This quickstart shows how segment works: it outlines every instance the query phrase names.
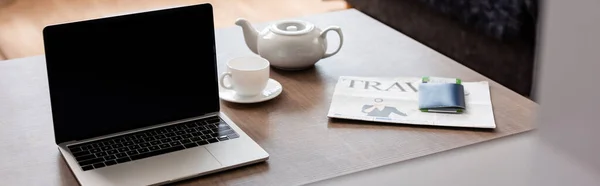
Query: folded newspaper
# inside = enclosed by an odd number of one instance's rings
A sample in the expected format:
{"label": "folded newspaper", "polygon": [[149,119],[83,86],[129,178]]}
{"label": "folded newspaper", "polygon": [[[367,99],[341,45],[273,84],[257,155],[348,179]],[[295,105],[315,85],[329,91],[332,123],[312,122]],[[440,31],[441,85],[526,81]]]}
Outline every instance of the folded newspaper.
{"label": "folded newspaper", "polygon": [[422,79],[418,77],[405,77],[389,78],[367,77],[357,77],[343,76],[338,79],[334,92],[328,115],[328,117],[333,118],[360,120],[378,122],[406,124],[460,127],[483,128],[496,128],[492,106],[488,81],[474,82],[462,82],[465,90],[465,94],[466,110],[460,114],[437,113],[423,112],[419,110],[418,88]]}

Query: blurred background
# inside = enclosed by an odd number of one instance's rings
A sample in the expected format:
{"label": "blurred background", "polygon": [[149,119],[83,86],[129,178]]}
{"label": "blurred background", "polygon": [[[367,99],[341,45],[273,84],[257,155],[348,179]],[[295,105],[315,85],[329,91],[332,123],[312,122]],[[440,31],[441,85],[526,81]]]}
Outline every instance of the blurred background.
{"label": "blurred background", "polygon": [[253,22],[262,22],[345,9],[346,5],[345,1],[303,0],[0,0],[0,60],[11,59],[43,54],[42,30],[46,25],[96,18],[113,15],[164,8],[202,3],[211,3],[214,9],[215,25],[218,28],[233,26],[236,18],[243,17]]}
{"label": "blurred background", "polygon": [[[273,21],[353,8],[366,14],[400,32],[439,52],[518,93],[535,101],[532,91],[535,80],[535,51],[538,21],[537,17],[539,6],[538,0],[0,0],[0,61],[43,54],[42,29],[47,25],[157,9],[202,3],[210,3],[214,6],[215,26],[219,28],[233,26],[236,18],[243,17],[254,23]],[[351,37],[369,37],[365,35]]]}

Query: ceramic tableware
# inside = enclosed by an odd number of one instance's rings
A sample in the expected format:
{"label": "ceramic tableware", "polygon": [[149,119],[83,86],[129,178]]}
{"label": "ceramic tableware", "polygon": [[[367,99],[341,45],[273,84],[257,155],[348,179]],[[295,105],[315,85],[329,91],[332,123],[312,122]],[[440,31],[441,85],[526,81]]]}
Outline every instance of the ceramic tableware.
{"label": "ceramic tableware", "polygon": [[[312,23],[300,20],[285,20],[277,22],[267,27],[263,30],[259,32],[245,19],[241,18],[234,23],[242,28],[246,44],[251,51],[268,60],[273,67],[286,70],[299,70],[311,67],[321,59],[333,56],[339,52],[343,44],[343,34],[339,26],[330,26],[323,30],[317,27]],[[339,45],[332,53],[326,53],[328,46],[326,37],[329,31],[335,31],[339,37]]]}
{"label": "ceramic tableware", "polygon": [[233,90],[237,96],[244,97],[251,97],[260,94],[265,88],[268,82],[270,69],[269,68],[269,61],[263,58],[256,56],[249,56],[247,57],[237,57],[227,62],[227,71],[220,75],[220,86],[224,89]]}

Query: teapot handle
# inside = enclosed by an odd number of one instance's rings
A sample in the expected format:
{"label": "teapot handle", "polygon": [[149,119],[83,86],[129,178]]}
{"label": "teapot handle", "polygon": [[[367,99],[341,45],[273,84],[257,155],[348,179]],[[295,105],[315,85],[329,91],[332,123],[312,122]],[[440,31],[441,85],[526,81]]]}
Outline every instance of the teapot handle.
{"label": "teapot handle", "polygon": [[343,44],[343,35],[341,30],[340,27],[336,26],[331,26],[327,28],[320,33],[320,37],[322,37],[325,41],[327,33],[327,32],[332,31],[332,30],[336,32],[337,32],[338,35],[340,40],[339,42],[339,46],[338,47],[334,52],[330,53],[326,53],[322,58],[325,58],[330,57],[338,53],[341,48]]}

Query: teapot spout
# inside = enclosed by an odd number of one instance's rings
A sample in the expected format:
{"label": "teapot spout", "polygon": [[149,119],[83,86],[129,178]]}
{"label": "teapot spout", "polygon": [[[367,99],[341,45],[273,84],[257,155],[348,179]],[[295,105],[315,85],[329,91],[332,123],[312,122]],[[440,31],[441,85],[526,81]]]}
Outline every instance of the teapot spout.
{"label": "teapot spout", "polygon": [[256,29],[251,26],[250,22],[243,18],[240,18],[236,20],[235,24],[241,27],[243,31],[245,42],[249,49],[253,52],[257,54],[258,54],[257,48],[258,32]]}

